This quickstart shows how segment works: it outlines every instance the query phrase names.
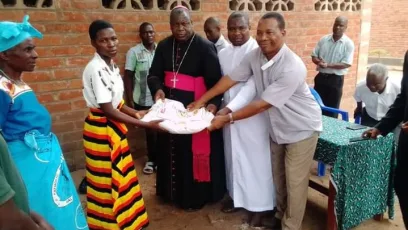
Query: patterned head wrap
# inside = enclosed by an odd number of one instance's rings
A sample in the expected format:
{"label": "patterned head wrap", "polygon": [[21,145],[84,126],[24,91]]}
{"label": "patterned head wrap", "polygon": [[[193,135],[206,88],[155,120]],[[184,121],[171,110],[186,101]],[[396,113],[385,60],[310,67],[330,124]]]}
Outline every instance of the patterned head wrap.
{"label": "patterned head wrap", "polygon": [[43,34],[36,29],[28,22],[30,16],[25,15],[22,22],[18,23],[7,21],[0,21],[0,52],[6,51],[18,45],[24,41],[29,38],[43,38]]}

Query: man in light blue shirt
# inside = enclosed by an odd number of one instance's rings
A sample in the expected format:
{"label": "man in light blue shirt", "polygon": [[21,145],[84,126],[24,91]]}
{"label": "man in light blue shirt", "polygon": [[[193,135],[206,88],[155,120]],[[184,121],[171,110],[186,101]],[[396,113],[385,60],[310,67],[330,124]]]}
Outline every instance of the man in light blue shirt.
{"label": "man in light blue shirt", "polygon": [[[147,84],[147,77],[155,52],[156,47],[155,40],[155,33],[153,25],[147,22],[143,22],[139,28],[139,35],[142,41],[143,42],[131,48],[127,53],[126,58],[124,82],[127,105],[137,110],[148,110],[153,105],[154,101]],[[154,172],[155,162],[157,154],[156,139],[157,141],[157,132],[150,129],[146,129],[146,138],[148,155],[148,159],[143,170],[144,174],[151,174]]]}
{"label": "man in light blue shirt", "polygon": [[[326,35],[320,39],[312,53],[312,60],[316,65],[319,72],[315,78],[315,82],[314,87],[321,97],[325,105],[334,108],[339,108],[342,95],[344,80],[344,75],[347,74],[348,68],[352,65],[354,50],[354,43],[348,36],[343,33],[347,30],[348,19],[343,16],[338,16],[335,20],[333,27],[333,34]],[[322,113],[327,116],[337,117],[337,114],[326,112]]]}

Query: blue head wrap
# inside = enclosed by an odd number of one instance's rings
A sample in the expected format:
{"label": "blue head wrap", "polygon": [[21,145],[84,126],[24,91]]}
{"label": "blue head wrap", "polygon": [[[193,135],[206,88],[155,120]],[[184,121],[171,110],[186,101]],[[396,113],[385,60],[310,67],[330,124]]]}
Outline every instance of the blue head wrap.
{"label": "blue head wrap", "polygon": [[29,38],[40,38],[40,39],[44,36],[28,22],[30,16],[25,15],[21,23],[17,23],[8,21],[4,21],[0,22],[0,52],[6,51],[18,45],[23,42]]}

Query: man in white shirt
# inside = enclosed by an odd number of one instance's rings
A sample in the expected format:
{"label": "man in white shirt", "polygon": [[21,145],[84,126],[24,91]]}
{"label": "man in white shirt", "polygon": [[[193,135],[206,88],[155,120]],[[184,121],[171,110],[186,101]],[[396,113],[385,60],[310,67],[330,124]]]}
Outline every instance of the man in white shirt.
{"label": "man in white shirt", "polygon": [[229,123],[248,118],[260,113],[267,111],[271,141],[271,152],[273,176],[276,192],[277,212],[270,227],[274,230],[300,230],[306,206],[310,170],[319,135],[322,130],[322,122],[321,109],[312,95],[306,82],[307,70],[303,60],[285,45],[286,28],[283,16],[275,12],[269,12],[262,16],[258,23],[256,39],[259,47],[248,53],[237,67],[229,74],[221,78],[215,86],[208,91],[198,100],[187,107],[193,110],[202,107],[212,98],[226,91],[239,82],[245,82],[252,78],[255,83],[257,94],[260,99],[253,101],[238,111],[224,115],[219,115],[215,117],[209,130],[219,129]]}
{"label": "man in white shirt", "polygon": [[[347,30],[348,19],[343,16],[338,16],[335,20],[333,27],[333,34],[326,35],[320,39],[312,53],[312,61],[316,64],[318,73],[314,80],[314,89],[318,92],[322,99],[323,103],[327,106],[335,108],[339,108],[343,91],[344,75],[347,74],[348,68],[353,64],[354,46],[353,41],[346,35],[343,33]],[[338,115],[330,112],[323,112],[324,115],[334,117]]]}
{"label": "man in white shirt", "polygon": [[220,23],[219,19],[218,19],[214,17],[210,17],[205,21],[204,26],[204,30],[206,34],[207,39],[212,42],[215,46],[217,50],[217,52],[219,52],[224,48],[230,45],[229,43],[224,37],[221,33]]}
{"label": "man in white shirt", "polygon": [[388,75],[388,71],[386,66],[382,64],[374,64],[368,69],[366,80],[361,82],[357,84],[355,92],[354,97],[357,103],[357,107],[354,113],[354,117],[361,116],[361,124],[363,125],[372,127],[376,125],[385,115],[401,90],[401,84],[396,81],[389,78]]}
{"label": "man in white shirt", "polygon": [[[226,169],[227,188],[230,197],[224,205],[222,211],[226,213],[234,212],[240,208],[246,209],[249,213],[247,221],[252,226],[258,227],[261,226],[261,212],[273,210],[275,206],[274,189],[271,167],[270,144],[268,122],[265,112],[257,115],[224,127],[223,131],[224,137],[224,149]],[[223,74],[229,74],[234,68],[238,66],[246,54],[257,48],[258,44],[250,35],[250,26],[248,14],[238,11],[230,15],[227,22],[228,38],[232,45],[225,48],[219,52],[218,56]],[[225,115],[238,110],[251,102],[256,96],[255,83],[252,78],[245,82],[240,82],[224,93],[224,101],[225,107],[216,114],[218,115]]]}

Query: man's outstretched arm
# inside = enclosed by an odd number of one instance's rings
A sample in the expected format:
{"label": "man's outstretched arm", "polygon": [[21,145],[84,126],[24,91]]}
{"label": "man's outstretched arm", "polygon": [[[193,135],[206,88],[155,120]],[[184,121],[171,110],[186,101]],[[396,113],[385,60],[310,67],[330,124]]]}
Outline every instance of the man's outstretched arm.
{"label": "man's outstretched arm", "polygon": [[213,98],[225,92],[237,83],[238,82],[233,80],[227,75],[225,76],[224,76],[209,90],[198,100],[194,102],[187,106],[187,108],[191,110],[195,110],[200,108],[202,107],[209,101]]}

